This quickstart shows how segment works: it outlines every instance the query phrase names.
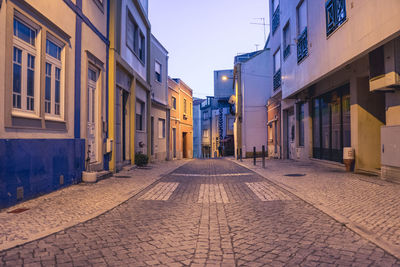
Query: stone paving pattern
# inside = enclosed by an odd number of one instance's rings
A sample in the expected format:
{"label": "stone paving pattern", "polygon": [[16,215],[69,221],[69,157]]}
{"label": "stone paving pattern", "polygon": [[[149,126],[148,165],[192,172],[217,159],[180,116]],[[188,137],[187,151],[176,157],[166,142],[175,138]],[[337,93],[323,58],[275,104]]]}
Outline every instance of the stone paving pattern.
{"label": "stone paving pattern", "polygon": [[[138,169],[127,168],[108,179],[102,180],[94,184],[81,183],[77,185],[73,185],[49,194],[24,202],[12,207],[5,209],[0,212],[0,250],[4,249],[33,240],[64,229],[95,217],[113,208],[131,197],[157,180],[161,176],[170,172],[174,169],[188,162],[181,159],[181,161],[174,161],[162,162],[155,164],[149,164],[148,168]],[[28,208],[29,210],[19,214],[8,213],[8,211],[17,209],[18,208]]]}
{"label": "stone paving pattern", "polygon": [[[361,228],[367,233],[388,243],[390,247],[395,247],[400,254],[400,184],[383,181],[377,176],[372,177],[360,174],[349,173],[335,167],[328,167],[315,162],[302,162],[287,160],[267,160],[265,169],[262,168],[261,158],[257,160],[257,165],[253,166],[253,159],[246,159],[241,163],[245,166],[256,171],[268,179],[280,185],[285,186],[288,190],[310,203],[327,208],[344,217]],[[284,175],[286,174],[297,174],[306,174],[300,177],[290,177]]]}
{"label": "stone paving pattern", "polygon": [[[171,266],[337,266],[400,266],[400,260],[394,257],[322,212],[283,189],[278,187],[256,173],[249,174],[247,169],[225,160],[197,160],[186,164],[129,200],[109,211],[93,219],[36,241],[14,248],[0,252],[0,265],[9,266],[150,266],[158,265]],[[209,190],[209,199],[218,199],[219,190],[215,190],[215,185],[222,185],[226,192],[228,203],[220,203],[210,201],[198,203],[201,185],[214,185],[214,190]],[[178,183],[177,187],[166,200],[153,200],[149,193],[159,194],[161,190],[153,190],[159,183]],[[245,183],[260,183],[281,200],[262,201],[259,196],[268,195],[258,191],[259,197]],[[245,175],[225,176],[230,173],[248,173]],[[187,172],[191,176],[174,175]]]}

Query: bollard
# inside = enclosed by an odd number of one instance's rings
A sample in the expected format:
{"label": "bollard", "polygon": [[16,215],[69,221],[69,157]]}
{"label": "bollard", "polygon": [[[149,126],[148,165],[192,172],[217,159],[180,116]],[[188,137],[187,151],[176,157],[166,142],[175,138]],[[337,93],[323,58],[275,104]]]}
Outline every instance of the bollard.
{"label": "bollard", "polygon": [[265,168],[265,147],[263,144],[262,149],[262,167]]}
{"label": "bollard", "polygon": [[239,160],[239,149],[236,149],[236,160]]}
{"label": "bollard", "polygon": [[253,147],[253,165],[256,165],[256,147]]}
{"label": "bollard", "polygon": [[240,148],[240,160],[242,163],[242,148]]}

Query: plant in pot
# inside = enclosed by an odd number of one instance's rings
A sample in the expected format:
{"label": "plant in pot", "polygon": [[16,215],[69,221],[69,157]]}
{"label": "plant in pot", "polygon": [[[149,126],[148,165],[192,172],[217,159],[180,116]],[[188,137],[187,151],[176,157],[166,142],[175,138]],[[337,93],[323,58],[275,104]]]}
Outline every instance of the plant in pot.
{"label": "plant in pot", "polygon": [[135,165],[139,167],[143,167],[147,165],[149,161],[149,157],[147,155],[140,152],[135,154]]}

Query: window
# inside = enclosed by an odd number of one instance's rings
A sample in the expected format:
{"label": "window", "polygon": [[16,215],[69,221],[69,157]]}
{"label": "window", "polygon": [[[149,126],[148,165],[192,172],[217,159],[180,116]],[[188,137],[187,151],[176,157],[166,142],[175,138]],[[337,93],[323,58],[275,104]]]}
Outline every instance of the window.
{"label": "window", "polygon": [[290,31],[290,26],[289,21],[285,26],[283,30],[283,49],[284,47],[283,54],[283,58],[286,59],[290,53],[290,46],[291,42]]}
{"label": "window", "polygon": [[138,50],[140,60],[143,62],[145,61],[145,38],[142,32],[140,32],[139,47],[139,52]]}
{"label": "window", "polygon": [[137,38],[138,26],[134,20],[130,12],[128,10],[127,12],[127,16],[126,35],[126,44],[131,51],[135,53],[137,49]]}
{"label": "window", "polygon": [[144,113],[145,105],[142,101],[138,100],[136,102],[136,130],[144,131]]}
{"label": "window", "polygon": [[160,83],[162,82],[161,71],[161,64],[159,62],[155,61],[155,77],[156,81],[160,82]]}
{"label": "window", "polygon": [[60,85],[62,65],[61,60],[61,53],[62,49],[60,45],[57,44],[52,36],[47,36],[50,38],[46,40],[46,64],[45,68],[46,72],[45,81],[45,113],[49,115],[60,116],[60,96],[61,92]]}
{"label": "window", "polygon": [[207,120],[208,118],[208,111],[204,111],[203,114],[203,120]]}
{"label": "window", "polygon": [[158,134],[159,138],[165,138],[165,119],[159,119],[158,122]]}
{"label": "window", "polygon": [[328,36],[334,31],[342,24],[346,21],[346,1],[344,0],[328,0],[325,5],[326,13],[326,24],[327,36]]}
{"label": "window", "polygon": [[188,100],[184,99],[184,114],[188,113],[187,112],[187,101]]}
{"label": "window", "polygon": [[272,32],[274,33],[278,27],[280,23],[279,2],[279,0],[272,0],[273,7],[272,24]]}
{"label": "window", "polygon": [[176,98],[172,96],[172,106],[175,111],[176,109]]}
{"label": "window", "polygon": [[203,130],[203,137],[208,138],[209,137],[209,133],[208,128],[207,130]]}
{"label": "window", "polygon": [[306,0],[303,0],[297,8],[297,59],[298,63],[304,59],[308,54],[308,49],[307,28],[307,4]]}
{"label": "window", "polygon": [[188,104],[190,105],[189,111],[189,115],[192,116],[192,103]]}
{"label": "window", "polygon": [[37,82],[40,79],[37,77],[38,71],[36,71],[37,65],[36,59],[37,49],[35,46],[36,42],[37,30],[21,20],[14,18],[13,25],[13,51],[12,80],[13,88],[12,92],[13,98],[12,100],[14,109],[22,111],[35,112],[35,97],[38,98],[38,89]]}
{"label": "window", "polygon": [[304,103],[300,103],[298,106],[298,116],[299,134],[299,146],[304,146],[304,141],[305,137],[304,132]]}
{"label": "window", "polygon": [[234,123],[235,119],[233,118],[229,118],[228,121],[228,130],[233,130],[234,126]]}
{"label": "window", "polygon": [[281,59],[280,48],[278,48],[278,49],[273,56],[274,68],[273,86],[274,90],[281,86]]}

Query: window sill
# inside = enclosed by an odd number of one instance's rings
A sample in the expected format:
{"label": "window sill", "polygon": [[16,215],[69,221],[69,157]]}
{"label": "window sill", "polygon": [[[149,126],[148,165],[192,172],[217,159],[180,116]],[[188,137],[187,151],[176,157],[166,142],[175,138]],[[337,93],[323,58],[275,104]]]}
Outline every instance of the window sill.
{"label": "window sill", "polygon": [[17,110],[13,110],[12,112],[12,116],[15,117],[23,118],[32,119],[40,120],[41,118],[41,117],[34,113],[26,112]]}
{"label": "window sill", "polygon": [[65,120],[59,117],[46,116],[45,114],[45,120],[48,121],[60,122],[65,123]]}

